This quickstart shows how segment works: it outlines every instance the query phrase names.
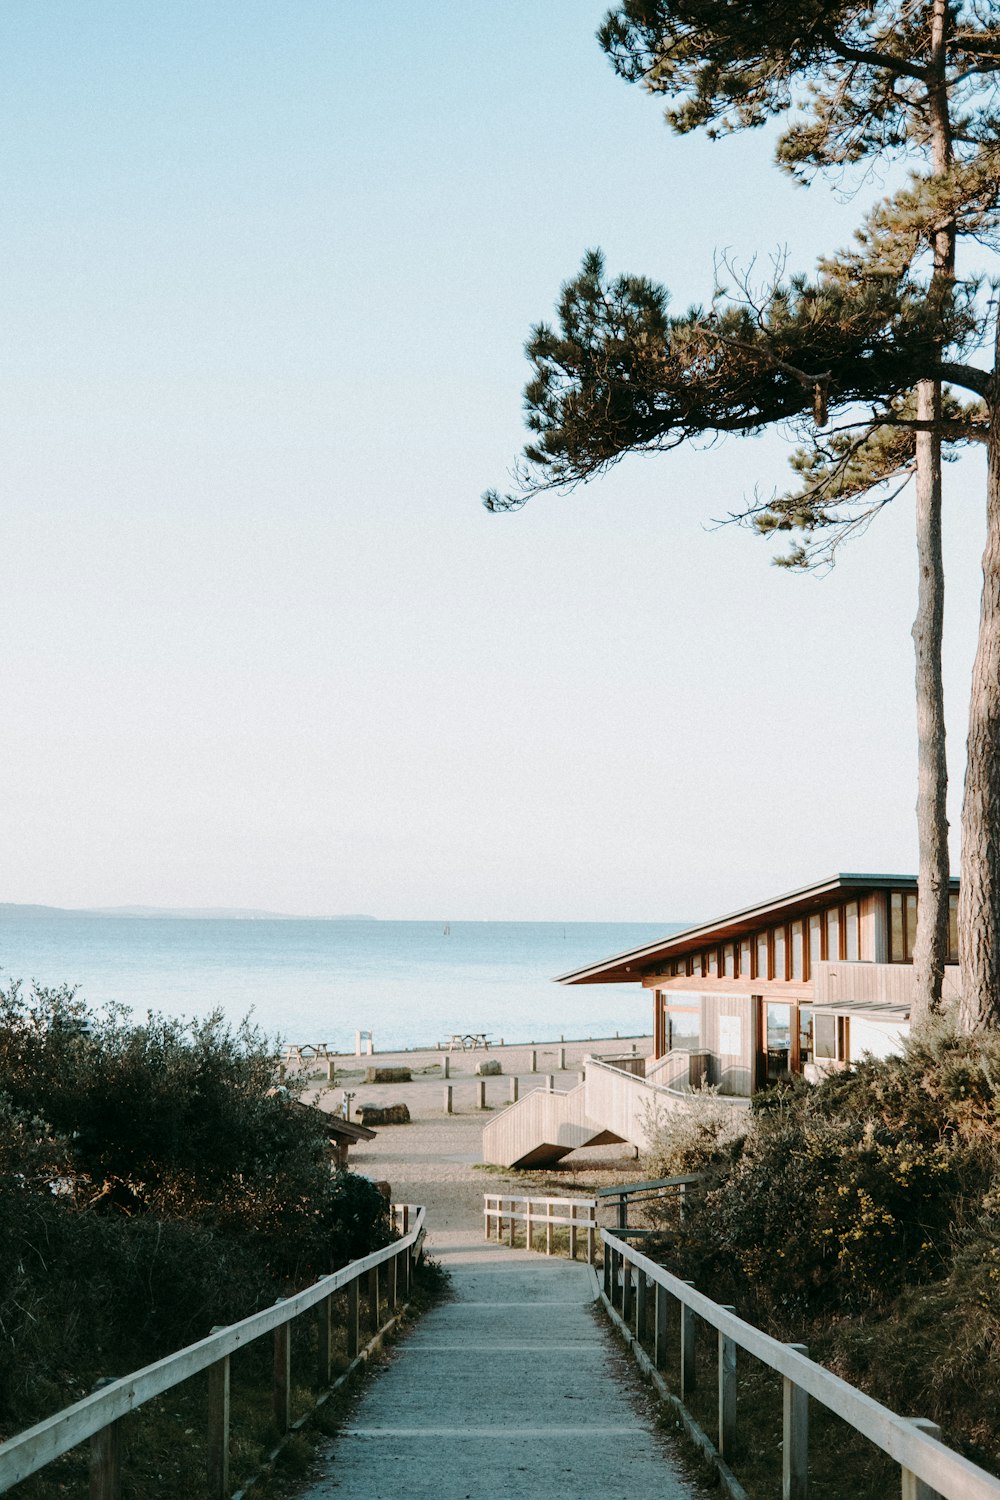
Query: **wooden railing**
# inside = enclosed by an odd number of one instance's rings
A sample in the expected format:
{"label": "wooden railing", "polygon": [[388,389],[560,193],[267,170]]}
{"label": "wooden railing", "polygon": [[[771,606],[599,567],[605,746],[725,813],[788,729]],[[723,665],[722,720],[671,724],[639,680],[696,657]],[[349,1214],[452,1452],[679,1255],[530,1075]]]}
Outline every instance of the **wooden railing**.
{"label": "wooden railing", "polygon": [[596,1203],[594,1199],[515,1197],[510,1195],[484,1194],[484,1219],[485,1239],[490,1240],[495,1225],[496,1240],[502,1240],[506,1231],[510,1247],[515,1247],[515,1225],[524,1223],[524,1248],[533,1249],[535,1232],[545,1228],[545,1254],[553,1254],[553,1231],[555,1226],[569,1226],[569,1257],[577,1259],[578,1235],[583,1230],[586,1235],[588,1264],[594,1265],[596,1253]]}
{"label": "wooden railing", "polygon": [[672,1298],[680,1306],[680,1403],[695,1388],[695,1346],[699,1321],[715,1330],[718,1350],[718,1416],[717,1453],[726,1479],[737,1438],[737,1348],[741,1348],[783,1377],[782,1500],[806,1500],[808,1483],[809,1398],[817,1401],[864,1436],[900,1466],[902,1500],[1000,1500],[1000,1481],[938,1441],[935,1424],[901,1417],[806,1356],[803,1345],[781,1343],[739,1317],[733,1309],[718,1304],[646,1257],[610,1231],[601,1229],[604,1254],[603,1296],[606,1306],[624,1327],[639,1358],[655,1373],[665,1366],[669,1306]]}
{"label": "wooden railing", "polygon": [[209,1373],[208,1428],[208,1491],[215,1500],[229,1497],[229,1366],[231,1354],[269,1333],[274,1336],[273,1415],[279,1435],[291,1429],[291,1329],[295,1319],[316,1308],[319,1320],[319,1384],[330,1386],[333,1296],[347,1291],[347,1355],[351,1362],[338,1384],[366,1357],[361,1344],[360,1293],[363,1282],[367,1296],[368,1326],[374,1343],[385,1330],[383,1311],[391,1318],[409,1293],[413,1266],[420,1255],[425,1233],[425,1209],[406,1205],[393,1207],[393,1222],[401,1220],[402,1236],[383,1249],[351,1263],[298,1293],[236,1323],[214,1330],[207,1337],[131,1374],[107,1382],[87,1397],[0,1444],[0,1494],[89,1439],[91,1443],[90,1500],[117,1500],[121,1490],[120,1422],[133,1410],[202,1371]]}
{"label": "wooden railing", "polygon": [[596,1191],[596,1199],[616,1205],[618,1231],[639,1234],[654,1233],[658,1231],[644,1228],[628,1228],[628,1211],[630,1207],[647,1202],[677,1200],[679,1211],[683,1216],[687,1188],[699,1183],[701,1179],[699,1175],[682,1175],[661,1179],[640,1181],[610,1186]]}

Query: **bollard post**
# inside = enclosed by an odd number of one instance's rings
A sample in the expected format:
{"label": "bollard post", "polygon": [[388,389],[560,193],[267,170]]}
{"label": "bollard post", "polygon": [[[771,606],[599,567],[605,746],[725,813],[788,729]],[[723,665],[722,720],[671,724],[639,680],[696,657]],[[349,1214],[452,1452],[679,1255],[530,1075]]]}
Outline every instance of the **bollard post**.
{"label": "bollard post", "polygon": [[486,1083],[484,1079],[480,1079],[477,1086],[478,1104],[478,1110],[484,1110],[487,1108],[486,1099]]}
{"label": "bollard post", "polygon": [[[783,1377],[782,1500],[807,1500],[808,1486],[808,1446],[809,1400],[808,1394],[787,1377]],[[788,1347],[806,1356],[808,1352],[807,1345],[791,1343]]]}
{"label": "bollard post", "polygon": [[530,1072],[535,1073],[537,1072],[537,1051],[533,1049],[530,1053]]}
{"label": "bollard post", "polygon": [[509,1096],[511,1104],[518,1102],[518,1079],[516,1075],[509,1078]]}
{"label": "bollard post", "polygon": [[335,1084],[335,1059],[329,1058],[326,1065],[327,1069],[327,1080],[330,1085]]}
{"label": "bollard post", "polygon": [[446,1114],[451,1115],[453,1112],[453,1086],[449,1084],[444,1087],[444,1109]]}
{"label": "bollard post", "polygon": [[555,1086],[555,1079],[554,1075],[550,1074],[545,1076],[545,1091],[549,1093],[554,1092]]}
{"label": "bollard post", "polygon": [[558,1050],[558,1066],[559,1070],[564,1071],[566,1067],[566,1051],[565,1047],[560,1047]]}
{"label": "bollard post", "polygon": [[443,1078],[446,1080],[450,1078],[450,1055],[446,1054],[443,1063]]}

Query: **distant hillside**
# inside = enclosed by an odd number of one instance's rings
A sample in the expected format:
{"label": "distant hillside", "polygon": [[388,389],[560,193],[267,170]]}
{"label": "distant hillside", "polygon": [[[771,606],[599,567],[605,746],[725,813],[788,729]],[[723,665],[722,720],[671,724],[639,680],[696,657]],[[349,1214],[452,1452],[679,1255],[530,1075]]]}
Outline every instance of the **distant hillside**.
{"label": "distant hillside", "polygon": [[274,920],[299,921],[310,920],[349,921],[377,921],[373,916],[354,914],[309,918],[300,915],[242,908],[166,908],[139,906],[129,906],[106,908],[65,908],[35,904],[0,903],[0,919],[33,919],[56,920],[63,918],[124,918],[137,919]]}

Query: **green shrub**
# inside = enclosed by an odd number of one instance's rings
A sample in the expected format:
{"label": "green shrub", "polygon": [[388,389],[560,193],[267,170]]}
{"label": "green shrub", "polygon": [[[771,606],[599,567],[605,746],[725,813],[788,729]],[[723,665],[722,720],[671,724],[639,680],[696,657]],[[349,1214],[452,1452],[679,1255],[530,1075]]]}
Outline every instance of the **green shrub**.
{"label": "green shrub", "polygon": [[17,983],[0,994],[0,1327],[5,1357],[0,1363],[0,1428],[8,1432],[84,1393],[98,1375],[123,1373],[243,1316],[390,1240],[387,1205],[371,1181],[331,1169],[323,1120],[298,1106],[291,1093],[273,1089],[274,1049],[257,1030],[245,1024],[233,1031],[216,1015],[197,1023],[152,1016],[135,1026],[120,1012],[94,1016],[69,989],[23,992]]}

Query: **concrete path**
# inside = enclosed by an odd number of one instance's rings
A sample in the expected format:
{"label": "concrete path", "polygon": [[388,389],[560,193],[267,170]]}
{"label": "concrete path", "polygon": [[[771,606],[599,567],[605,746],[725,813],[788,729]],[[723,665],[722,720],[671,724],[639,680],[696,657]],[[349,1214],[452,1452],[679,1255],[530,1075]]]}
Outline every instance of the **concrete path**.
{"label": "concrete path", "polygon": [[354,1500],[431,1500],[519,1494],[566,1498],[592,1492],[605,1500],[633,1500],[638,1493],[664,1500],[686,1500],[702,1492],[682,1474],[625,1371],[625,1356],[593,1310],[594,1282],[587,1266],[482,1242],[466,1230],[435,1238],[434,1252],[451,1274],[454,1299],[431,1310],[395,1348],[390,1363],[363,1393],[347,1424],[322,1458],[320,1472],[303,1493],[302,1500],[323,1500],[342,1493]]}

